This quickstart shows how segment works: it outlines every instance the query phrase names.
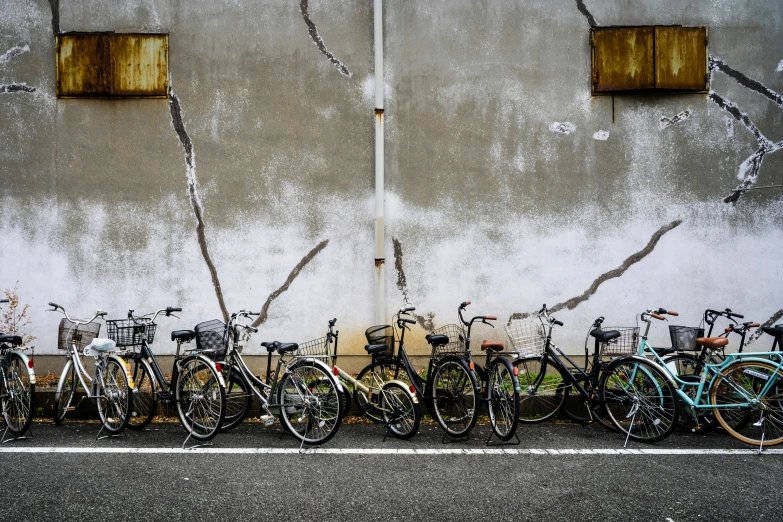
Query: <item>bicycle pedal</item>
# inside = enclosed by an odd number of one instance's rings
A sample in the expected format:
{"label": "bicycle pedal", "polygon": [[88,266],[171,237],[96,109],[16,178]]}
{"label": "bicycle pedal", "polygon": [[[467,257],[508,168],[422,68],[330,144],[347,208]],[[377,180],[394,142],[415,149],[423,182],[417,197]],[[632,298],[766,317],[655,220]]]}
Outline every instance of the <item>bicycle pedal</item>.
{"label": "bicycle pedal", "polygon": [[260,418],[263,422],[265,426],[269,426],[273,424],[275,419],[274,416],[270,415],[264,415],[260,416]]}

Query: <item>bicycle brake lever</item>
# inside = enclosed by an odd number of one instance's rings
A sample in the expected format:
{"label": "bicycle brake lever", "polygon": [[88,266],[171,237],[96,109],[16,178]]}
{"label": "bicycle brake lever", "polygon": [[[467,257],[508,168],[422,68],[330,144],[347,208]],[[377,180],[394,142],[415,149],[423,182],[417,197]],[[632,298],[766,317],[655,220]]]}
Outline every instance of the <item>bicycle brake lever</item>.
{"label": "bicycle brake lever", "polygon": [[173,313],[172,313],[169,315],[178,319],[180,319],[180,317]]}

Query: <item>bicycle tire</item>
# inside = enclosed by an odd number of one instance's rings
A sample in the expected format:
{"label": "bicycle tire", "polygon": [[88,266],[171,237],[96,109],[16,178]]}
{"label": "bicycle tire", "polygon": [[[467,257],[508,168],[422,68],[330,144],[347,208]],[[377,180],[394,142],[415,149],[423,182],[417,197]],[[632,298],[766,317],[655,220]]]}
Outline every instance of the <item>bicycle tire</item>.
{"label": "bicycle tire", "polygon": [[224,375],[224,379],[226,383],[226,409],[223,422],[220,429],[221,432],[226,432],[233,429],[245,420],[251,408],[252,404],[253,394],[251,390],[251,385],[240,371],[232,368],[228,377]]}
{"label": "bicycle tire", "polygon": [[[766,362],[749,360],[738,360],[727,367],[717,376],[710,390],[710,400],[714,407],[715,417],[723,428],[736,439],[748,444],[770,446],[783,443],[783,372],[774,364]],[[757,405],[744,408],[725,408],[719,407],[747,402],[748,399],[757,400]],[[761,395],[762,389],[770,379],[775,379],[768,391]]]}
{"label": "bicycle tire", "polygon": [[351,397],[352,393],[348,386],[346,382],[341,382],[343,389],[340,395],[341,405],[341,413],[343,420],[350,410],[352,405],[352,401]]}
{"label": "bicycle tire", "polygon": [[468,436],[476,423],[478,415],[479,390],[475,376],[464,361],[457,359],[447,359],[438,365],[432,377],[430,393],[436,420],[440,426],[446,433],[455,438]]}
{"label": "bicycle tire", "polygon": [[182,426],[195,440],[208,441],[215,437],[219,431],[224,419],[226,404],[225,388],[221,384],[217,371],[211,363],[199,356],[190,356],[181,361],[174,385],[175,400],[178,416]]}
{"label": "bicycle tire", "polygon": [[675,427],[679,403],[674,387],[663,372],[644,359],[638,358],[625,358],[609,362],[599,382],[599,397],[614,425],[631,440],[647,443],[652,443],[668,437]]}
{"label": "bicycle tire", "polygon": [[7,386],[3,394],[2,407],[3,414],[8,430],[15,435],[20,435],[29,429],[32,419],[35,384],[31,383],[30,370],[21,356],[16,353],[10,353],[7,357],[8,364],[6,369],[5,382]]}
{"label": "bicycle tire", "polygon": [[[398,379],[400,372],[405,373],[405,370],[401,367],[396,360],[388,359],[390,360],[377,360],[372,362],[360,371],[356,379],[369,388],[370,386],[377,387],[377,385],[369,375],[376,374],[380,382],[384,382]],[[368,401],[368,397],[355,387],[353,394],[353,399],[358,409],[369,419],[377,423],[384,423],[383,415],[380,410]]]}
{"label": "bicycle tire", "polygon": [[341,424],[341,404],[336,383],[331,374],[311,361],[304,360],[295,364],[284,374],[279,387],[279,398],[282,421],[287,430],[299,440],[311,445],[324,444],[336,434]]}
{"label": "bicycle tire", "polygon": [[564,370],[547,360],[544,363],[543,374],[541,369],[543,358],[539,356],[528,356],[516,360],[513,364],[518,370],[518,378],[520,389],[519,421],[523,423],[538,423],[543,422],[557,415],[565,405],[567,394],[567,381],[563,374]]}
{"label": "bicycle tire", "polygon": [[514,383],[513,367],[507,359],[501,357],[493,361],[487,368],[488,377],[487,388],[488,401],[487,405],[491,426],[496,436],[503,441],[507,441],[514,437],[519,423],[520,396],[518,384]]}
{"label": "bicycle tire", "polygon": [[71,358],[68,358],[59,378],[54,398],[53,411],[53,420],[56,425],[61,424],[64,419],[76,393],[76,389],[78,384],[78,377],[76,374],[76,369]]}
{"label": "bicycle tire", "polygon": [[[680,353],[663,358],[663,364],[681,380],[694,385],[681,386],[683,390],[693,401],[701,378],[701,372],[704,365],[693,355]],[[678,428],[684,431],[693,432],[707,433],[717,428],[719,424],[712,409],[696,408],[697,417],[695,419],[688,404],[679,398],[680,402],[677,424]]]}
{"label": "bicycle tire", "polygon": [[133,379],[134,385],[132,407],[128,424],[128,428],[136,430],[141,430],[147,427],[152,420],[156,412],[157,406],[157,384],[150,366],[146,360],[133,358],[130,362],[131,368],[131,375]]}
{"label": "bicycle tire", "polygon": [[98,395],[96,401],[99,417],[107,433],[114,434],[122,432],[128,426],[132,404],[132,391],[124,362],[117,357],[111,356],[102,363],[96,360],[96,364],[103,364],[102,379],[98,384]]}
{"label": "bicycle tire", "polygon": [[387,382],[382,387],[380,403],[384,423],[392,434],[397,438],[405,440],[409,439],[417,433],[421,420],[422,414],[420,405],[411,398],[409,389],[397,382]]}

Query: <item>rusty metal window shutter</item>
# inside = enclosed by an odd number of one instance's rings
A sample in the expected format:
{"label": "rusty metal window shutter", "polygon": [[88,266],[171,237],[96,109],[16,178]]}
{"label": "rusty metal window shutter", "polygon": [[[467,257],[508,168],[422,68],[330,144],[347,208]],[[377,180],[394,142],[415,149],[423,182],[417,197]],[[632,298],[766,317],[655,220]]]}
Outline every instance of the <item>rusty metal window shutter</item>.
{"label": "rusty metal window shutter", "polygon": [[56,48],[57,56],[57,98],[83,97],[166,97],[168,93],[168,35],[162,34],[71,33],[57,36]]}
{"label": "rusty metal window shutter", "polygon": [[698,91],[704,92],[708,89],[707,40],[707,27],[668,27],[656,26],[655,31],[655,88],[660,89]]}

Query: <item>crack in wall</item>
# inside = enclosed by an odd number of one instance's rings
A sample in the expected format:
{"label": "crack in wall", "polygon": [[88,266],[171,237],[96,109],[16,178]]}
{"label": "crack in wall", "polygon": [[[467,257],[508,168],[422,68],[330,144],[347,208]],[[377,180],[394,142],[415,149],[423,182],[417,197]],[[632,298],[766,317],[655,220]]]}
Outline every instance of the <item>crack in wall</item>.
{"label": "crack in wall", "polygon": [[783,318],[783,308],[777,312],[769,319],[758,328],[748,339],[745,346],[749,345],[756,341],[760,336],[764,334],[762,328],[771,326],[782,318]]}
{"label": "crack in wall", "polygon": [[253,327],[257,327],[266,321],[268,314],[268,310],[272,302],[288,289],[304,267],[319,253],[328,245],[330,239],[325,239],[308,252],[297,265],[293,269],[284,283],[276,290],[270,294],[263,306],[259,316],[255,320],[252,324]]}
{"label": "crack in wall", "polygon": [[52,13],[52,18],[51,22],[53,34],[54,36],[60,34],[59,8],[60,0],[48,0],[49,2]]}
{"label": "crack in wall", "polygon": [[13,93],[24,92],[31,93],[36,91],[36,88],[29,86],[25,83],[16,83],[14,84],[8,84],[0,85],[0,93]]}
{"label": "crack in wall", "polygon": [[660,117],[659,130],[662,130],[668,127],[676,124],[689,118],[691,114],[691,110],[687,109],[670,118],[664,116]]}
{"label": "crack in wall", "polygon": [[586,17],[588,22],[591,27],[597,27],[598,25],[594,17],[589,11],[586,6],[583,0],[576,0],[576,4],[579,11]]}
{"label": "crack in wall", "polygon": [[334,54],[327,50],[322,38],[320,36],[315,25],[311,20],[308,13],[308,0],[300,0],[300,8],[304,21],[308,28],[309,33],[313,42],[323,55],[327,57],[329,60],[341,74],[347,77],[351,77],[352,74],[343,63],[334,56]]}
{"label": "crack in wall", "polygon": [[226,323],[229,318],[216,268],[209,253],[205,233],[205,227],[203,219],[203,207],[197,189],[197,183],[193,145],[184,124],[180,102],[177,96],[170,89],[169,103],[172,125],[184,150],[187,170],[188,193],[195,217],[197,238],[204,260],[208,267],[221,311]]}
{"label": "crack in wall", "polygon": [[[401,244],[396,238],[392,238],[395,261],[395,268],[397,272],[397,288],[401,291],[405,305],[410,305],[409,296],[407,286],[407,282],[402,263],[403,254]],[[434,322],[435,313],[429,312],[424,315],[412,314],[420,326],[429,333],[433,333],[435,329]]]}
{"label": "crack in wall", "polygon": [[24,47],[15,46],[11,48],[2,55],[0,55],[0,65],[4,65],[9,62],[15,57],[30,51],[29,45],[25,45]]}
{"label": "crack in wall", "polygon": [[[729,195],[723,198],[722,202],[735,204],[741,196],[756,184],[765,155],[783,149],[783,141],[775,143],[768,139],[751,120],[748,115],[740,111],[738,106],[710,90],[708,98],[723,110],[729,113],[735,120],[740,122],[752,134],[760,147],[743,161],[738,170],[738,178],[742,180],[739,186]],[[741,85],[769,99],[783,108],[783,99],[780,94],[776,93],[759,82],[728,66],[723,60],[709,56],[709,62],[710,80],[715,69],[734,79]]]}
{"label": "crack in wall", "polygon": [[[584,293],[568,300],[557,304],[549,308],[549,312],[556,312],[563,309],[571,310],[594,295],[600,286],[605,282],[611,279],[620,277],[633,265],[639,262],[651,253],[663,235],[672,230],[681,224],[683,220],[676,220],[663,226],[653,234],[650,240],[644,248],[625,259],[619,267],[604,273],[597,278]],[[536,314],[536,312],[529,312],[527,313],[515,313],[510,316],[509,321],[516,319],[524,319],[532,315]]]}

